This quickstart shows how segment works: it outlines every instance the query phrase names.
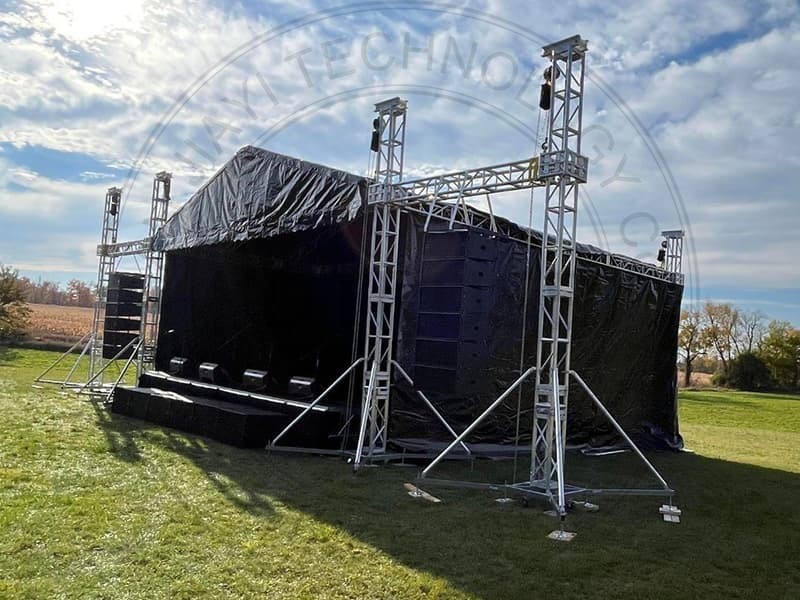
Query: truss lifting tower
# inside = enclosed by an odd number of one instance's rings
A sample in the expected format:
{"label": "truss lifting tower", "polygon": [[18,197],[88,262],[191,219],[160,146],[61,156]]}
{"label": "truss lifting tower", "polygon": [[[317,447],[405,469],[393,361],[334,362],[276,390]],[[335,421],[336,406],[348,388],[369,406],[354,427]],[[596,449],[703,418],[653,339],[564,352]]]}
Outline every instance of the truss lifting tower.
{"label": "truss lifting tower", "polygon": [[141,375],[144,370],[151,368],[155,360],[161,304],[164,252],[154,250],[152,243],[156,234],[166,222],[171,194],[171,182],[172,174],[163,171],[156,174],[153,184],[147,248],[145,255],[145,271],[139,349],[137,360],[137,375]]}
{"label": "truss lifting tower", "polygon": [[557,484],[564,470],[557,469],[560,459],[556,448],[566,445],[567,414],[574,297],[577,259],[576,234],[579,185],[587,180],[587,159],[581,153],[581,139],[586,43],[578,35],[543,48],[543,56],[550,60],[551,108],[549,113],[547,147],[540,157],[539,174],[547,182],[541,258],[534,412],[534,423],[530,485],[547,491]]}
{"label": "truss lifting tower", "polygon": [[[578,254],[576,235],[579,185],[587,181],[588,160],[581,153],[582,117],[587,44],[579,35],[543,47],[543,55],[551,62],[544,75],[551,99],[543,104],[548,111],[547,140],[539,157],[537,179],[546,186],[540,274],[536,364],[526,371],[420,473],[421,480],[452,450],[460,443],[530,375],[535,373],[534,402],[530,473],[527,480],[507,485],[486,484],[487,489],[503,488],[523,494],[547,498],[564,521],[567,506],[566,497],[578,494],[614,494],[663,495],[670,499],[661,509],[664,519],[673,522],[679,521],[680,510],[671,504],[673,491],[579,375],[570,367],[573,312]],[[570,379],[578,384],[660,483],[661,489],[589,489],[567,485],[564,480],[564,468]],[[671,249],[667,270],[654,267],[647,273],[669,281],[678,281],[683,232],[664,232]],[[573,535],[562,530],[551,533],[554,539],[569,540]],[[445,480],[428,480],[446,484],[460,484]]]}
{"label": "truss lifting tower", "polygon": [[[57,384],[63,389],[75,389],[80,393],[85,391],[109,397],[132,362],[127,361],[121,373],[112,384],[103,384],[103,377],[109,366],[131,348],[138,349],[136,354],[138,373],[152,366],[155,354],[160,304],[164,255],[151,247],[154,236],[166,221],[170,197],[171,173],[161,172],[155,176],[151,201],[148,238],[123,242],[117,241],[121,209],[122,189],[117,187],[108,188],[105,200],[100,244],[97,245],[98,273],[94,310],[91,331],[34,379],[34,384]],[[112,360],[103,359],[103,333],[105,322],[109,277],[115,270],[118,257],[144,254],[146,258],[141,322],[139,335],[120,351]],[[44,378],[58,365],[84,342],[83,349],[63,380]],[[89,368],[88,379],[82,382],[72,380],[81,360],[88,352],[89,358]]]}
{"label": "truss lifting tower", "polygon": [[116,258],[104,251],[99,251],[117,242],[122,192],[120,187],[110,187],[107,192],[104,206],[101,242],[98,248],[98,273],[90,343],[90,357],[89,378],[94,377],[103,365],[103,343],[102,336],[107,296],[107,288],[110,274],[114,271]]}
{"label": "truss lifting tower", "polygon": [[373,123],[373,149],[375,153],[374,183],[368,189],[368,204],[374,207],[370,245],[370,261],[367,286],[367,309],[362,404],[362,426],[359,436],[357,455],[359,462],[362,451],[371,457],[386,451],[387,442],[397,284],[400,232],[400,208],[393,205],[396,184],[402,181],[406,126],[407,102],[397,97],[375,104],[377,116]]}

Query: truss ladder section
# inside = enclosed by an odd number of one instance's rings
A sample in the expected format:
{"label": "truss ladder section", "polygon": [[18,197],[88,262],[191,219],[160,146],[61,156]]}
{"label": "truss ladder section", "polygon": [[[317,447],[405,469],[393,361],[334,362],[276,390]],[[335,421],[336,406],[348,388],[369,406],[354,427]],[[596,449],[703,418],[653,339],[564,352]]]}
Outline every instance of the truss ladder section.
{"label": "truss ladder section", "polygon": [[[117,243],[122,192],[120,187],[110,187],[106,194],[104,207],[101,237],[101,241],[97,249],[97,254],[99,258],[95,300],[89,349],[90,363],[88,376],[90,380],[103,369],[103,333],[109,276],[115,269],[116,257],[108,251],[109,246]],[[103,384],[100,378],[99,384]]]}
{"label": "truss ladder section", "polygon": [[[367,457],[385,452],[387,443],[391,378],[391,364],[393,351],[400,234],[400,208],[392,205],[394,185],[402,180],[407,107],[407,102],[398,97],[375,104],[374,136],[377,144],[373,143],[376,158],[374,183],[369,188],[368,203],[372,210],[366,329],[362,402],[362,413],[367,410],[366,440],[359,440]],[[370,398],[370,374],[375,364],[374,389]]]}
{"label": "truss ladder section", "polygon": [[149,231],[145,262],[145,273],[140,338],[137,366],[137,374],[141,374],[146,370],[152,368],[155,358],[161,302],[164,253],[153,249],[152,243],[156,234],[166,222],[171,192],[171,173],[161,171],[154,177],[149,224]]}
{"label": "truss ladder section", "polygon": [[543,56],[550,59],[551,103],[548,119],[548,134],[545,150],[539,159],[539,176],[547,183],[541,258],[534,411],[533,440],[529,486],[555,496],[563,483],[563,449],[566,442],[572,325],[577,259],[576,232],[579,184],[587,180],[587,159],[580,154],[586,42],[577,36],[543,47]]}
{"label": "truss ladder section", "polygon": [[666,244],[665,253],[664,269],[667,273],[672,274],[674,282],[682,285],[684,282],[684,276],[682,272],[682,259],[684,240],[684,231],[680,230],[667,230],[661,232]]}

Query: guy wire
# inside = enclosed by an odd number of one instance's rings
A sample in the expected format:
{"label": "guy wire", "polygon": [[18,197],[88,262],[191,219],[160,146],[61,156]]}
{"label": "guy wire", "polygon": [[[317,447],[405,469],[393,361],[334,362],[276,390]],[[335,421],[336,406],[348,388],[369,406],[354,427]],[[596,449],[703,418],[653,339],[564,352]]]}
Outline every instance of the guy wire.
{"label": "guy wire", "polygon": [[[524,372],[525,360],[528,303],[529,299],[530,267],[531,259],[532,239],[534,186],[530,188],[530,193],[527,246],[523,309],[521,331],[521,336],[519,370],[520,375]],[[517,474],[519,447],[521,408],[521,401],[524,386],[520,385],[518,390],[517,397],[513,469],[512,482],[517,483]],[[538,149],[539,141],[539,133],[541,121],[541,109],[538,113],[535,140],[535,148]]]}

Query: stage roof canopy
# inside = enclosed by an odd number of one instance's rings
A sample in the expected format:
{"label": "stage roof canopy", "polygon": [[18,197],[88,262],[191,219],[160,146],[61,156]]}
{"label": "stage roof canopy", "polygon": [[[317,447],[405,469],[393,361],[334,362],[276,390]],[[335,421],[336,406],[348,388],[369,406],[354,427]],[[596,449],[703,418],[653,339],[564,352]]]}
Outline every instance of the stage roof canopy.
{"label": "stage roof canopy", "polygon": [[156,237],[153,247],[163,251],[229,242],[238,242],[313,229],[354,220],[366,199],[367,179],[356,175],[251,146],[246,146],[240,150],[168,220]]}

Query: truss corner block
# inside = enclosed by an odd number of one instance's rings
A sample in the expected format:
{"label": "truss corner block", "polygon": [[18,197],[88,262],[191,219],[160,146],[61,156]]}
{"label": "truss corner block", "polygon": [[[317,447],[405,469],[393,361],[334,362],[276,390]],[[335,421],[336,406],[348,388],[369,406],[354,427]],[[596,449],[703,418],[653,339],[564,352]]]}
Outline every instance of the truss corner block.
{"label": "truss corner block", "polygon": [[554,178],[566,176],[581,183],[586,183],[588,176],[588,158],[571,150],[559,150],[551,152],[543,153],[539,156],[538,178],[542,181],[547,181]]}
{"label": "truss corner block", "polygon": [[548,57],[554,54],[556,58],[566,59],[571,49],[573,60],[581,58],[587,50],[588,40],[584,40],[581,36],[576,34],[572,36],[550,44],[546,45],[542,47],[542,57]]}
{"label": "truss corner block", "polygon": [[680,517],[682,512],[677,506],[665,504],[660,507],[659,512],[662,515],[665,522],[674,523],[680,523]]}
{"label": "truss corner block", "polygon": [[395,111],[404,111],[407,107],[407,100],[396,96],[396,97],[381,101],[375,104],[375,112],[380,113]]}

